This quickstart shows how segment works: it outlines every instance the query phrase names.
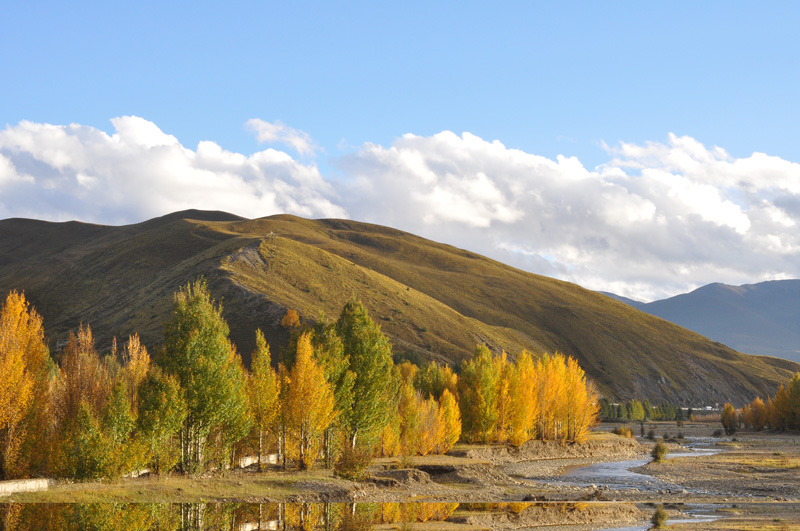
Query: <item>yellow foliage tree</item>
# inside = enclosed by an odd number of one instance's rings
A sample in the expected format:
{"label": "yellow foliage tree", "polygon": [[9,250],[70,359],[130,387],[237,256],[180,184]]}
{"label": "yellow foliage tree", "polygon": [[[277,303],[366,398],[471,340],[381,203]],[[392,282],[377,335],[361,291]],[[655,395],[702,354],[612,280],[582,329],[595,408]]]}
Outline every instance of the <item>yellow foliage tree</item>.
{"label": "yellow foliage tree", "polygon": [[511,386],[513,378],[514,366],[507,358],[505,351],[499,356],[494,357],[493,362],[495,366],[495,370],[499,377],[496,386],[496,399],[497,419],[494,440],[500,443],[504,443],[508,442],[512,431],[513,403],[511,392]]}
{"label": "yellow foliage tree", "polygon": [[439,407],[442,414],[442,424],[443,422],[442,436],[439,448],[439,453],[444,453],[450,450],[460,438],[461,432],[461,417],[457,402],[455,398],[449,390],[445,388],[439,400]]}
{"label": "yellow foliage tree", "polygon": [[293,309],[289,309],[282,319],[281,322],[281,326],[287,329],[294,329],[300,325],[300,319],[297,311]]}
{"label": "yellow foliage tree", "polygon": [[737,416],[736,410],[729,402],[724,405],[723,411],[721,417],[721,422],[725,431],[727,435],[731,435],[735,433],[737,426],[738,421]]}
{"label": "yellow foliage tree", "polygon": [[140,384],[144,381],[147,376],[151,360],[146,348],[141,343],[138,334],[130,335],[122,354],[123,367],[121,377],[125,382],[128,394],[129,401],[134,412],[138,412],[138,389]]}
{"label": "yellow foliage tree", "polygon": [[566,361],[565,383],[564,387],[565,395],[564,413],[566,426],[565,437],[568,441],[584,442],[590,428],[596,423],[599,411],[598,395],[592,384],[586,381],[585,373],[574,358],[570,356]]}
{"label": "yellow foliage tree", "polygon": [[536,422],[539,415],[539,395],[537,391],[537,376],[533,360],[529,352],[523,351],[518,358],[511,385],[511,419],[510,442],[515,446],[519,446],[536,435]]}
{"label": "yellow foliage tree", "polygon": [[325,379],[323,370],[314,360],[309,333],[304,333],[298,338],[295,362],[287,377],[287,388],[283,402],[284,419],[287,435],[287,451],[298,463],[301,468],[306,469],[312,465],[320,449],[324,430],[335,420],[334,395],[330,385]]}
{"label": "yellow foliage tree", "polygon": [[23,294],[13,291],[8,294],[0,312],[0,478],[5,479],[19,477],[24,474],[27,466],[20,448],[25,440],[37,434],[28,432],[36,420],[35,408],[47,402],[44,396],[48,391],[47,366],[49,355],[44,339],[44,331],[41,317],[29,305]]}

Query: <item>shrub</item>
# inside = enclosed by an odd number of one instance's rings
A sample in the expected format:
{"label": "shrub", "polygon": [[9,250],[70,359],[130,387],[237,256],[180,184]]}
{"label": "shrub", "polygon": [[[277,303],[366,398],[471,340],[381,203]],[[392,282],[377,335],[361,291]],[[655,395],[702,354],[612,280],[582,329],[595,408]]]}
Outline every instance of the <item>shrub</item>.
{"label": "shrub", "polygon": [[621,436],[629,438],[634,438],[634,435],[630,427],[626,426],[620,426],[612,430],[612,433]]}
{"label": "shrub", "polygon": [[668,519],[668,515],[662,504],[656,510],[651,518],[651,522],[653,526],[652,529],[663,529],[666,524]]}
{"label": "shrub", "polygon": [[650,429],[648,432],[647,437],[650,440],[654,440],[655,438],[655,431],[654,429]]}
{"label": "shrub", "polygon": [[656,444],[653,448],[651,455],[655,462],[660,462],[664,460],[668,452],[668,448],[664,441],[663,437]]}
{"label": "shrub", "polygon": [[724,432],[720,429],[716,429],[712,434],[712,437],[722,437],[723,433]]}
{"label": "shrub", "polygon": [[353,450],[347,444],[339,460],[335,463],[334,468],[335,475],[344,479],[355,481],[360,481],[366,476],[366,472],[371,462],[371,457],[369,453],[357,449]]}

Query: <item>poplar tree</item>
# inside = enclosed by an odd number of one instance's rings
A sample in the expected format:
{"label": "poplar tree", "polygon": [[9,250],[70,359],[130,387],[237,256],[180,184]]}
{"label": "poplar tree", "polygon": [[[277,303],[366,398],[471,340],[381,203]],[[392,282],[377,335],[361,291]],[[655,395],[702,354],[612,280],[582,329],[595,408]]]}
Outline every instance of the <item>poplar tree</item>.
{"label": "poplar tree", "polygon": [[280,388],[276,372],[272,369],[270,351],[263,334],[260,329],[256,331],[256,348],[252,355],[251,372],[249,379],[248,391],[253,418],[258,440],[258,467],[259,471],[263,469],[262,461],[264,453],[265,441],[269,433],[273,431],[280,417]]}
{"label": "poplar tree", "polygon": [[349,369],[354,375],[351,406],[344,409],[342,419],[350,449],[355,450],[357,445],[365,449],[371,449],[377,441],[380,434],[390,421],[396,408],[397,401],[398,379],[395,375],[390,343],[378,326],[368,315],[366,308],[359,302],[351,300],[344,307],[336,324],[336,330],[342,341],[344,352],[349,358]]}
{"label": "poplar tree", "polygon": [[353,404],[353,387],[356,375],[350,370],[349,356],[344,352],[344,346],[341,339],[337,334],[335,324],[328,324],[321,318],[314,327],[311,339],[315,360],[322,367],[326,380],[333,388],[336,417],[335,421],[325,430],[324,439],[324,450],[326,467],[332,467],[335,453],[339,450],[336,443],[338,438],[334,436],[334,431],[341,427],[344,417],[342,413]]}
{"label": "poplar tree", "polygon": [[497,406],[497,392],[499,377],[497,367],[493,361],[491,353],[485,345],[478,345],[472,358],[464,364],[458,383],[459,391],[459,402],[461,410],[463,430],[466,438],[471,442],[478,440],[488,442],[496,427],[498,415]]}
{"label": "poplar tree", "polygon": [[310,468],[322,443],[322,436],[325,430],[333,421],[336,414],[334,408],[334,395],[330,385],[325,379],[323,371],[313,358],[313,350],[308,332],[298,338],[295,362],[288,374],[287,390],[282,398],[285,424],[287,432],[287,449],[295,458],[302,469]]}
{"label": "poplar tree", "polygon": [[170,469],[178,460],[177,444],[173,444],[173,440],[182,427],[187,416],[188,410],[183,391],[175,376],[164,374],[158,366],[153,366],[138,388],[137,397],[139,405],[139,415],[137,419],[137,431],[139,439],[144,446],[146,460],[155,473]]}
{"label": "poplar tree", "polygon": [[534,437],[536,432],[536,420],[539,414],[539,405],[537,389],[537,377],[534,362],[529,352],[524,350],[518,358],[511,384],[511,421],[512,427],[510,435],[510,441],[512,445],[519,446]]}
{"label": "poplar tree", "polygon": [[448,389],[444,389],[439,400],[439,406],[442,412],[443,420],[443,431],[440,449],[440,453],[444,453],[450,450],[456,443],[460,437],[462,429],[461,415],[456,400]]}
{"label": "poplar tree", "polygon": [[[245,408],[244,379],[240,361],[228,338],[229,328],[222,316],[222,308],[212,300],[205,280],[199,280],[185,286],[175,293],[171,319],[165,324],[164,350],[161,362],[166,372],[176,375],[185,393],[188,413],[181,430],[181,466],[185,472],[194,472],[202,468],[206,458],[205,452],[209,434],[215,429],[223,429],[223,435],[242,420],[242,412]],[[237,426],[237,435],[224,441],[230,446],[239,435],[241,426]]]}
{"label": "poplar tree", "polygon": [[441,365],[435,361],[431,361],[421,369],[414,375],[414,386],[425,396],[431,396],[438,401],[444,390],[449,390],[453,396],[457,396],[457,376],[449,366]]}
{"label": "poplar tree", "polygon": [[41,316],[30,307],[23,294],[13,291],[8,294],[0,312],[0,480],[23,476],[30,460],[28,453],[21,451],[24,442],[33,440],[37,435],[37,412],[47,403],[49,354],[44,341],[44,330]]}
{"label": "poplar tree", "polygon": [[114,384],[101,419],[101,425],[106,444],[108,454],[107,459],[106,476],[118,476],[132,468],[135,460],[135,449],[130,437],[135,425],[135,420],[131,409],[131,405],[124,380],[120,380]]}

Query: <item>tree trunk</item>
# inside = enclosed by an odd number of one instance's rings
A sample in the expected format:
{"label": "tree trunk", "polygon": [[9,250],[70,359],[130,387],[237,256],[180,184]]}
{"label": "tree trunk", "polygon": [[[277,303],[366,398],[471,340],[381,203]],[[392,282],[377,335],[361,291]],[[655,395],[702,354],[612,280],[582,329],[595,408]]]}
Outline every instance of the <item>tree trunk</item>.
{"label": "tree trunk", "polygon": [[262,459],[263,455],[263,430],[259,430],[259,435],[258,458],[258,466],[257,468],[259,472],[263,471]]}

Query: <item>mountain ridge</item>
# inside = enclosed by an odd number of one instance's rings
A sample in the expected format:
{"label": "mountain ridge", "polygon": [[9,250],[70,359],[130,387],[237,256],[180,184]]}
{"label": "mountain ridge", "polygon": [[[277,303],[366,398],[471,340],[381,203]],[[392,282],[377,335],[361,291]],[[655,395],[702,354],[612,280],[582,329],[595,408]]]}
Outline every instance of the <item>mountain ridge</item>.
{"label": "mountain ridge", "polygon": [[636,308],[697,332],[746,353],[779,357],[800,362],[800,332],[796,331],[800,318],[800,279],[785,279],[736,286],[720,283],[711,283],[684,294],[648,303],[644,303],[609,294],[613,298],[626,302],[631,301]]}
{"label": "mountain ridge", "polygon": [[354,296],[361,299],[395,345],[395,352],[455,364],[469,356],[479,342],[515,357],[523,348],[536,353],[558,351],[574,356],[606,396],[622,399],[633,397],[691,405],[731,400],[742,404],[758,395],[773,394],[778,384],[789,379],[800,366],[784,360],[747,356],[680,327],[573,284],[528,273],[477,254],[388,227],[347,220],[310,220],[284,214],[250,220],[224,213],[186,211],[132,225],[92,228],[63,224],[37,225],[39,241],[24,243],[31,231],[17,233],[18,221],[0,220],[0,257],[13,257],[0,262],[0,290],[23,289],[44,317],[47,334],[57,342],[84,321],[92,326],[102,349],[114,335],[123,338],[136,331],[150,348],[160,343],[163,323],[169,316],[172,293],[187,282],[204,275],[215,298],[220,299],[235,342],[246,361],[249,357],[256,327],[263,329],[276,355],[289,340],[279,321],[288,307],[298,310],[305,319],[335,318],[345,301]]}

